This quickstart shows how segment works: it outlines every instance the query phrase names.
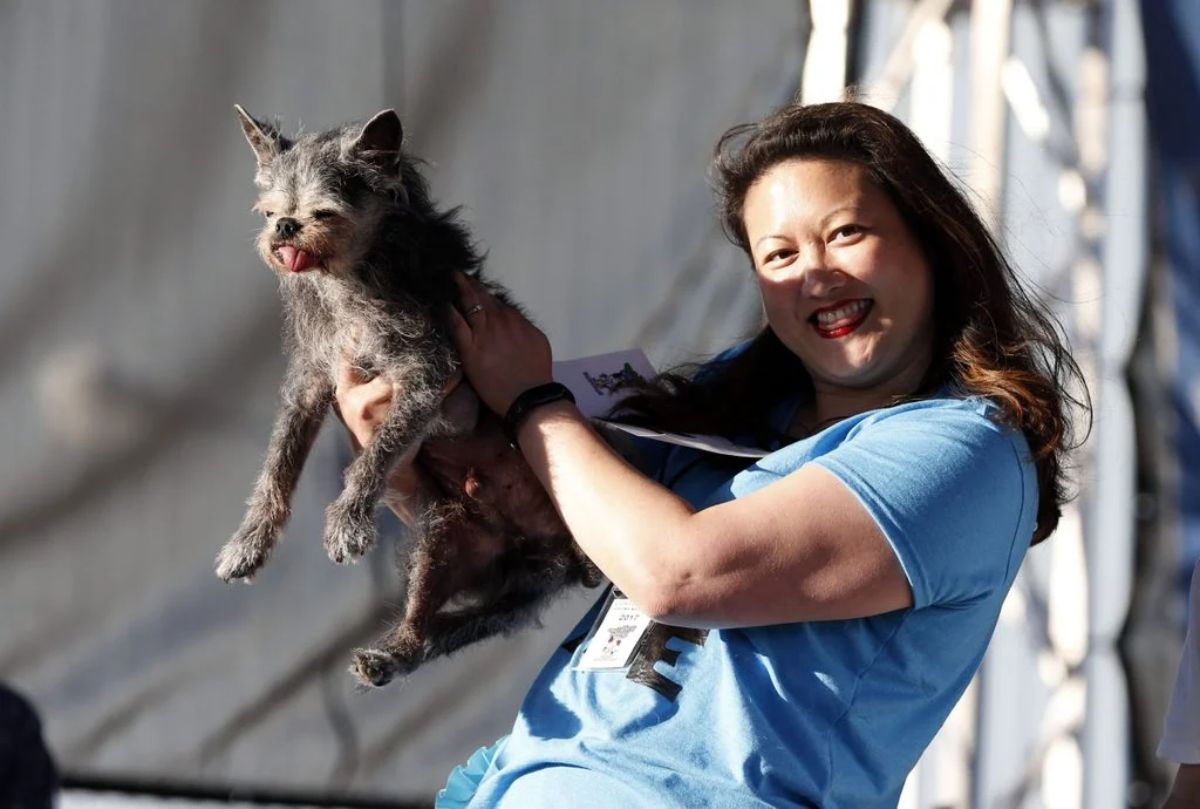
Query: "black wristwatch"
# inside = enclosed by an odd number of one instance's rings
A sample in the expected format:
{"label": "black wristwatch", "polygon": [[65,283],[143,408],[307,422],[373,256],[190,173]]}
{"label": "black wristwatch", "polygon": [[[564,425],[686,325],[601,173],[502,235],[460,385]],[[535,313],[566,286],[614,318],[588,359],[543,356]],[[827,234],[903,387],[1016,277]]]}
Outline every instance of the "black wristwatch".
{"label": "black wristwatch", "polygon": [[517,396],[510,405],[503,419],[503,432],[512,446],[517,447],[517,433],[522,421],[535,408],[558,401],[567,400],[574,403],[576,398],[565,385],[557,382],[550,382],[527,389]]}

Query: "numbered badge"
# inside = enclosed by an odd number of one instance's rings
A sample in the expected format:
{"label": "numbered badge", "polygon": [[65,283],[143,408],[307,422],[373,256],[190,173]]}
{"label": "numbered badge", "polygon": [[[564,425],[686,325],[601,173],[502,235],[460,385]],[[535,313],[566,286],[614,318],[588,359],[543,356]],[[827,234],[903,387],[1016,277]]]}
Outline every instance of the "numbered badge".
{"label": "numbered badge", "polygon": [[573,669],[579,671],[622,671],[627,669],[652,620],[638,609],[632,602],[614,587],[610,592],[600,615],[584,641],[582,651]]}

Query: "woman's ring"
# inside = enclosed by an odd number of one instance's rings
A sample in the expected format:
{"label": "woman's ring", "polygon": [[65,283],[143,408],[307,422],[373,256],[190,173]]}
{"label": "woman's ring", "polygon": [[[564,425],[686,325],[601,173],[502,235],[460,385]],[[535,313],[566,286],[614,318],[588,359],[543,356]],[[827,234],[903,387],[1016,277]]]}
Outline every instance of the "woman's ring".
{"label": "woman's ring", "polygon": [[478,313],[484,309],[482,304],[477,303],[472,307],[466,311],[465,315],[469,317],[470,316]]}

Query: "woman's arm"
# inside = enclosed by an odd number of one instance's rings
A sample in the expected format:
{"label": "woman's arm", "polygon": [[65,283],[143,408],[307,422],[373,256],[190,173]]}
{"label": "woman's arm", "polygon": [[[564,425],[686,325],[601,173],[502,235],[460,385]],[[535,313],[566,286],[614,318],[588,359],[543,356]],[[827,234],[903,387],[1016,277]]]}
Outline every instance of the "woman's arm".
{"label": "woman's arm", "polygon": [[[900,609],[913,603],[906,576],[876,523],[846,486],[823,469],[807,466],[746,497],[696,512],[681,498],[637,472],[604,444],[575,406],[562,402],[534,409],[521,424],[518,436],[520,447],[582,549],[636,605],[662,622],[687,626],[734,626],[859,617]],[[476,283],[463,279],[463,310],[483,306],[466,319],[452,312],[456,339],[467,375],[484,402],[502,414],[521,391],[551,379],[551,355],[547,338],[515,310],[498,302]]]}
{"label": "woman's arm", "polygon": [[695,512],[685,501],[637,472],[608,450],[574,407],[560,403],[533,412],[518,434],[521,449],[550,494],[583,551],[644,611],[662,622],[687,626],[732,626],[863,617],[909,606],[912,598],[904,573],[878,526],[850,491],[827,471],[815,466],[804,467],[750,495]]}

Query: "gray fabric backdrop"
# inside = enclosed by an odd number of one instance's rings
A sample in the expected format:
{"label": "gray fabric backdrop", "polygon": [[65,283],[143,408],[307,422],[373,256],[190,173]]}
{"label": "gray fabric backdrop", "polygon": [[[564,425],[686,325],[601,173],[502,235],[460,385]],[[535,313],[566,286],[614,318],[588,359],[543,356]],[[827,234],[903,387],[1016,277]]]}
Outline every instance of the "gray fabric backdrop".
{"label": "gray fabric backdrop", "polygon": [[440,200],[463,205],[492,268],[545,327],[562,358],[643,345],[660,365],[726,344],[752,326],[759,311],[748,273],[715,228],[705,174],[709,150],[722,130],[787,100],[798,85],[804,38],[803,3],[787,0],[735,4],[695,1],[332,2],[245,0],[8,0],[0,4],[0,470],[0,676],[30,695],[43,712],[51,745],[66,771],[215,786],[238,784],[390,798],[430,797],[453,764],[507,729],[523,692],[548,652],[587,605],[586,595],[566,599],[546,617],[546,630],[483,645],[378,693],[357,692],[345,669],[350,648],[381,629],[399,591],[387,547],[349,570],[326,561],[319,542],[322,508],[337,490],[346,449],[337,431],[325,430],[305,475],[288,539],[253,587],[225,586],[211,574],[212,557],[238,521],[265,445],[282,369],[279,304],[271,276],[252,253],[252,158],[234,118],[232,104],[313,130],[396,106]]}

